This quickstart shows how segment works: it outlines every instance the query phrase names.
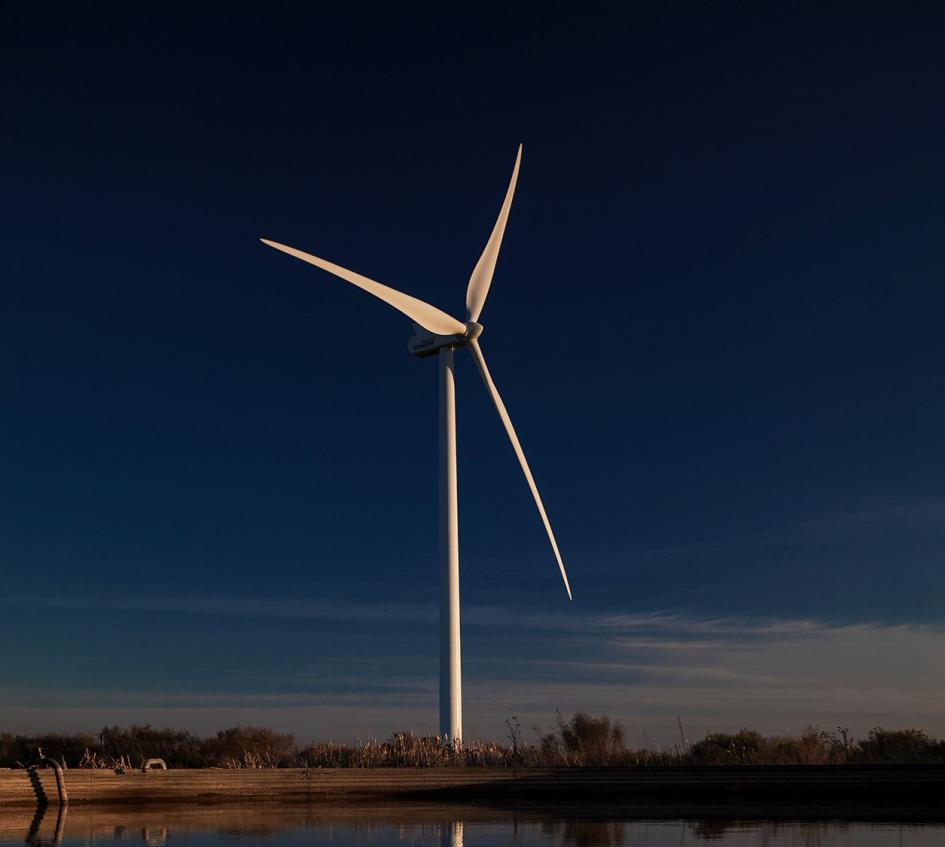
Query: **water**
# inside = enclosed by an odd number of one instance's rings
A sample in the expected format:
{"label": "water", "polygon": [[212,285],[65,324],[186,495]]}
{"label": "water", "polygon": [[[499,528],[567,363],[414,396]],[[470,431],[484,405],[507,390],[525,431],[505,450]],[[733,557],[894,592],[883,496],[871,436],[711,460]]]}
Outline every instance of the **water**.
{"label": "water", "polygon": [[41,813],[29,809],[0,811],[0,845],[84,845],[94,842],[126,841],[150,847],[248,847],[256,844],[277,847],[372,845],[475,847],[479,845],[555,845],[581,847],[690,847],[711,840],[709,847],[903,847],[943,847],[945,843],[945,811],[915,814],[893,809],[885,813],[864,809],[874,820],[830,819],[829,813],[798,809],[795,814],[782,810],[780,819],[748,819],[756,813],[710,806],[701,814],[686,809],[686,819],[672,817],[672,809],[621,810],[595,809],[591,816],[586,807],[515,811],[468,806],[398,804],[387,806],[300,806],[120,807],[74,806],[61,812],[54,806]]}

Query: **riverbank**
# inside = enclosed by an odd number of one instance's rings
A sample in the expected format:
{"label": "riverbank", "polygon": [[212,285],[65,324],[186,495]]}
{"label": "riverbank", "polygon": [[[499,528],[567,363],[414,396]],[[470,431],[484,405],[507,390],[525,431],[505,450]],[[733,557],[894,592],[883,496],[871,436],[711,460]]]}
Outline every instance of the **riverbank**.
{"label": "riverbank", "polygon": [[[828,803],[882,801],[928,802],[945,806],[945,765],[740,766],[531,769],[447,768],[172,769],[118,773],[102,769],[68,769],[63,773],[69,804],[144,804],[264,802],[332,804],[392,800],[431,800],[502,803],[557,801],[600,803],[622,803],[649,799],[687,801],[717,801],[768,800]],[[54,770],[0,769],[0,808],[59,802]]]}

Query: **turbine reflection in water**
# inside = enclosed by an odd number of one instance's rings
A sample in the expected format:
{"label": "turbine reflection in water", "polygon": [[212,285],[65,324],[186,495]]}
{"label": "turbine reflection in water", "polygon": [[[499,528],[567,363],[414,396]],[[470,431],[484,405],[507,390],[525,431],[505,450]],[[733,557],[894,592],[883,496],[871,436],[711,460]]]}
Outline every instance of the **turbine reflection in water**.
{"label": "turbine reflection in water", "polygon": [[454,821],[442,824],[440,841],[441,847],[463,847],[463,821]]}

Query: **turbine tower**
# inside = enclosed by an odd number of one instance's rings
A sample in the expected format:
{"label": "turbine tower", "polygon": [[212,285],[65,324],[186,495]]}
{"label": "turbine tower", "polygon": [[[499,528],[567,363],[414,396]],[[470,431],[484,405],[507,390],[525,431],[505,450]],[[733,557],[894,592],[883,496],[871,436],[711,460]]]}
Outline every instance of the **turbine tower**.
{"label": "turbine tower", "polygon": [[437,356],[439,363],[439,543],[440,589],[440,686],[439,693],[440,735],[455,744],[462,743],[458,517],[456,451],[454,350],[464,347],[469,349],[510,440],[528,484],[547,534],[569,598],[571,593],[567,575],[553,532],[533,477],[505,406],[492,379],[478,342],[483,327],[478,321],[491,284],[519,173],[522,151],[520,144],[509,185],[496,223],[469,280],[466,296],[467,320],[463,323],[431,305],[352,271],[300,250],[265,239],[260,240],[265,244],[320,268],[376,296],[411,319],[417,334],[408,341],[408,352],[419,357]]}

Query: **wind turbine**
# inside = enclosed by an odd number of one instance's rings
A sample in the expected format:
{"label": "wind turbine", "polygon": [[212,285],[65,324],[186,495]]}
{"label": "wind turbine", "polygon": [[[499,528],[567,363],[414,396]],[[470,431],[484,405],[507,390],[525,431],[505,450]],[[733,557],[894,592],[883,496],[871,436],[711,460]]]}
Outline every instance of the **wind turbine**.
{"label": "wind turbine", "polygon": [[467,320],[463,323],[431,305],[352,271],[300,250],[265,239],[260,240],[265,244],[320,268],[376,296],[411,319],[417,332],[408,342],[408,351],[417,357],[439,356],[439,402],[440,424],[439,452],[440,668],[439,708],[440,714],[440,735],[461,744],[462,734],[458,522],[456,452],[454,350],[463,346],[469,349],[507,433],[526,479],[552,547],[569,599],[571,591],[561,556],[538,490],[506,408],[492,379],[478,342],[483,327],[478,321],[489,290],[507,222],[520,168],[522,149],[520,144],[509,186],[496,223],[469,280],[466,296]]}

